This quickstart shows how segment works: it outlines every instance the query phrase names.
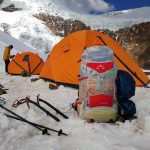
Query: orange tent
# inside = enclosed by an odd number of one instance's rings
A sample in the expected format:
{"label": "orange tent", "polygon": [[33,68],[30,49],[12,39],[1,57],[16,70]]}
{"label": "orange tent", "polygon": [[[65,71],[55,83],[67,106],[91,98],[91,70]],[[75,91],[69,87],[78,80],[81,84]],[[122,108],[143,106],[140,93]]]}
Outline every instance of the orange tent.
{"label": "orange tent", "polygon": [[19,54],[19,53],[15,55],[17,56],[13,57],[15,58],[11,60],[8,66],[8,73],[11,74],[20,74],[24,71],[30,74],[40,74],[42,68],[44,64],[43,60],[40,58],[38,54],[35,54],[31,52],[26,52]]}
{"label": "orange tent", "polygon": [[79,81],[78,77],[80,73],[80,69],[81,57],[84,50],[84,49],[89,47],[98,45],[101,46],[107,46],[111,48],[113,50],[114,54],[115,61],[119,68],[119,69],[128,71],[134,78],[137,86],[145,86],[148,84],[149,80],[148,78],[137,64],[131,57],[124,48],[122,48],[119,44],[109,37],[105,35],[100,32],[89,30],[82,30],[84,31],[79,31],[71,34],[68,36],[64,38],[56,45],[55,45],[47,59],[43,68],[40,74],[40,77],[43,78],[50,79],[57,82],[72,84],[78,85]]}

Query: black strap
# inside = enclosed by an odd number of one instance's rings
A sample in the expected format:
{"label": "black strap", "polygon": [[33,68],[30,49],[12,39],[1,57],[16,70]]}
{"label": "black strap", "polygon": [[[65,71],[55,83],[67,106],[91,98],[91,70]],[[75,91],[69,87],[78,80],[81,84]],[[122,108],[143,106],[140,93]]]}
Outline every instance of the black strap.
{"label": "black strap", "polygon": [[[134,72],[120,59],[114,52],[114,55],[119,61],[121,63],[126,67],[126,70],[127,68],[134,77],[135,77],[146,87],[148,83],[144,83],[144,81],[143,81],[137,76],[136,72]],[[106,47],[107,46],[106,42],[99,36],[97,36],[103,43]]]}
{"label": "black strap", "polygon": [[[147,86],[150,82],[150,79],[146,84]],[[148,85],[147,88],[150,88]]]}
{"label": "black strap", "polygon": [[19,67],[24,71],[28,73],[30,72],[27,71],[20,65],[13,59],[12,61]]}
{"label": "black strap", "polygon": [[41,58],[41,60],[38,64],[33,70],[31,73],[32,75],[38,67],[39,67],[43,60]]}

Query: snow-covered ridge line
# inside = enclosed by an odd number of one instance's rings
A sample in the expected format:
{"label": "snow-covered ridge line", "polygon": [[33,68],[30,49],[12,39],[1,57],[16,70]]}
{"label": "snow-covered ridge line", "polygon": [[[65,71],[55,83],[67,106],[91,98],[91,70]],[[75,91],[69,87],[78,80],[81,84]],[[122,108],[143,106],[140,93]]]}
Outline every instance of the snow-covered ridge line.
{"label": "snow-covered ridge line", "polygon": [[15,7],[22,7],[24,11],[29,12],[27,13],[34,14],[40,12],[45,12],[51,15],[63,17],[65,19],[75,19],[79,20],[83,22],[89,26],[93,29],[99,29],[97,28],[103,29],[107,29],[116,31],[117,30],[124,27],[130,26],[136,23],[145,22],[150,20],[150,15],[149,17],[150,11],[150,7],[145,7],[127,10],[120,11],[116,11],[104,14],[99,15],[83,14],[77,12],[73,6],[75,6],[77,2],[68,0],[69,1],[63,0],[60,1],[56,0],[27,0],[29,1],[24,0],[18,1],[20,0],[9,0],[6,2],[5,0],[1,7],[7,6],[9,4],[13,3],[17,6]]}
{"label": "snow-covered ridge line", "polygon": [[7,45],[13,45],[14,49],[19,52],[30,51],[35,51],[35,49],[30,47],[26,45],[22,42],[11,36],[1,31],[0,32],[0,41],[6,44]]}

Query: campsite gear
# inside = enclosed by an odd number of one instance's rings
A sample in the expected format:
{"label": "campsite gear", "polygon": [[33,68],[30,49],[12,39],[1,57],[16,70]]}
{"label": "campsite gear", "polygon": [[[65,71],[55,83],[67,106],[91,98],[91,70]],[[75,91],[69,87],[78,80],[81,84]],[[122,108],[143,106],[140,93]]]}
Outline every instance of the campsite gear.
{"label": "campsite gear", "polygon": [[19,100],[15,100],[12,105],[14,107],[16,107],[22,104],[26,103],[28,107],[29,108],[30,108],[29,103],[32,103],[33,104],[45,112],[47,115],[52,117],[55,121],[59,122],[60,121],[59,118],[58,118],[52,114],[44,108],[37,103],[29,99],[31,98],[27,97],[24,99],[22,99],[18,101]]}
{"label": "campsite gear", "polygon": [[14,116],[9,115],[7,114],[3,114],[10,118],[12,118],[20,121],[25,122],[31,125],[41,131],[42,131],[43,136],[45,134],[50,135],[48,132],[48,130],[55,132],[59,133],[58,134],[59,137],[61,134],[67,136],[67,135],[65,132],[64,134],[61,128],[59,131],[58,131],[44,126],[39,124],[34,123],[25,119],[17,114],[8,109],[0,104],[0,107],[4,109],[10,113],[14,115]]}
{"label": "campsite gear", "polygon": [[105,46],[96,46],[88,48],[87,48],[83,54],[82,58],[82,62],[80,70],[80,78],[79,97],[79,101],[75,102],[77,103],[77,107],[78,108],[74,107],[78,111],[81,118],[87,120],[91,122],[91,120],[97,122],[114,122],[117,118],[118,112],[117,101],[115,97],[115,82],[117,74],[117,68],[113,60],[113,52],[109,47]]}
{"label": "campsite gear", "polygon": [[101,32],[89,30],[84,30],[76,32],[75,32],[63,38],[59,43],[55,45],[48,57],[40,74],[40,77],[44,79],[48,79],[63,84],[75,85],[79,85],[79,78],[81,61],[81,56],[85,49],[89,47],[98,45],[99,46],[107,46],[111,48],[109,49],[112,49],[114,53],[114,60],[116,64],[120,70],[124,70],[130,73],[133,77],[136,82],[136,86],[144,86],[146,87],[149,82],[149,78],[148,78],[137,64],[131,57],[124,48],[123,48],[116,42],[112,39],[106,35],[102,34]]}
{"label": "campsite gear", "polygon": [[136,87],[135,83],[136,85],[135,81],[131,75],[127,72],[123,70],[118,70],[118,72],[116,82],[116,88],[117,86],[116,95],[117,99],[119,103],[121,103],[125,100],[129,100],[131,97],[135,95],[135,85]]}
{"label": "campsite gear", "polygon": [[37,96],[37,103],[39,106],[39,102],[43,102],[44,103],[54,110],[55,112],[56,110],[56,113],[60,114],[63,118],[68,119],[68,116],[67,116],[62,112],[52,105],[46,101],[38,97],[41,95],[39,93]]}
{"label": "campsite gear", "polygon": [[124,100],[123,102],[119,104],[119,114],[122,116],[133,116],[136,112],[136,107],[134,102],[130,100]]}
{"label": "campsite gear", "polygon": [[119,106],[119,115],[121,115],[123,117],[127,118],[134,115],[136,112],[136,107],[134,102],[130,100],[129,99],[133,96],[135,95],[135,81],[133,77],[127,72],[123,70],[118,70],[116,82],[116,96]]}
{"label": "campsite gear", "polygon": [[44,64],[43,60],[40,58],[38,54],[35,54],[31,52],[24,52],[20,54],[16,54],[16,55],[11,61],[9,64],[8,69],[8,73],[11,74],[26,76],[27,74],[27,76],[31,75],[35,75],[40,74],[42,68]]}

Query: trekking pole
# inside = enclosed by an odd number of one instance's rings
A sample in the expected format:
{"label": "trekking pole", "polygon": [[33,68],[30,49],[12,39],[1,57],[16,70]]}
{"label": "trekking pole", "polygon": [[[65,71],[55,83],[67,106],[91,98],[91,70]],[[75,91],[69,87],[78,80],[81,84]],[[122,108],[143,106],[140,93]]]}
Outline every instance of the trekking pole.
{"label": "trekking pole", "polygon": [[59,118],[58,118],[52,114],[44,108],[43,107],[39,105],[35,102],[29,99],[29,97],[24,98],[26,99],[22,99],[18,101],[19,100],[14,101],[13,105],[11,106],[16,107],[21,104],[26,103],[27,103],[28,108],[30,108],[29,105],[29,103],[31,103],[35,105],[45,112],[48,116],[50,116],[55,120],[58,122],[60,122]]}
{"label": "trekking pole", "polygon": [[30,124],[32,124],[34,126],[46,129],[47,130],[54,131],[52,132],[57,132],[59,137],[61,134],[67,136],[68,136],[65,132],[64,134],[61,128],[59,131],[54,129],[52,129],[48,127],[46,127],[42,125],[34,123],[30,121],[26,122],[28,121],[22,120],[21,118],[15,117],[7,114],[3,114],[5,115],[10,118],[11,118],[21,121],[28,123],[30,122]]}
{"label": "trekking pole", "polygon": [[[15,113],[5,107],[0,104],[0,107],[9,112],[18,117],[18,121],[19,119],[22,120],[24,122],[25,122],[31,125],[41,131],[42,131],[43,136],[45,134],[50,135],[47,131],[47,129],[41,129],[40,127],[36,126],[31,123],[29,123],[31,122],[27,120]],[[12,117],[13,119],[13,116]]]}
{"label": "trekking pole", "polygon": [[40,94],[38,94],[37,97],[37,104],[39,104],[39,102],[43,102],[44,103],[54,110],[59,114],[66,119],[68,119],[68,116],[67,116],[62,112],[52,105],[46,101],[40,98],[39,97]]}

